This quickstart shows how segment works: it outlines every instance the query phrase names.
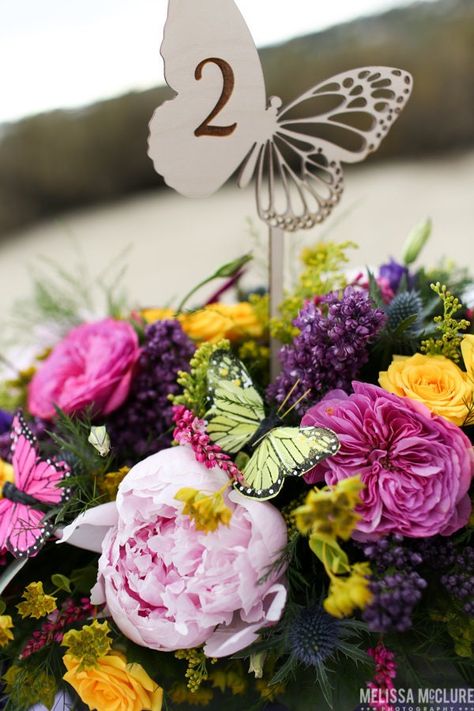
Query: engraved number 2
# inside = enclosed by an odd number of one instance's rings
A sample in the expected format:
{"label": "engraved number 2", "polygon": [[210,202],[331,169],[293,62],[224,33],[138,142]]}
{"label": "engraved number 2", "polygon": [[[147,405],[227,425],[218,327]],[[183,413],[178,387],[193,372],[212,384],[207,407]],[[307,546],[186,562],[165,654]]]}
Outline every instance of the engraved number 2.
{"label": "engraved number 2", "polygon": [[219,114],[228,102],[234,89],[235,82],[233,70],[229,63],[220,58],[207,58],[199,63],[195,71],[195,80],[201,80],[203,67],[209,63],[215,64],[221,71],[223,79],[223,88],[219,99],[213,110],[194,132],[196,137],[205,136],[216,136],[223,137],[230,136],[236,129],[237,123],[226,126],[215,126],[211,125],[212,120]]}

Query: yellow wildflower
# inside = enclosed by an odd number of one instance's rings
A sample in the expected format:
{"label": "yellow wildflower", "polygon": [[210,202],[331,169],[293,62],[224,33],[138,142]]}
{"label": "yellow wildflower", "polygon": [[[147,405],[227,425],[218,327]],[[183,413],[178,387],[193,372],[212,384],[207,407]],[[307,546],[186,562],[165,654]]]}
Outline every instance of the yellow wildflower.
{"label": "yellow wildflower", "polygon": [[56,597],[44,593],[42,582],[33,582],[26,587],[23,594],[24,602],[19,603],[17,606],[19,613],[22,618],[30,617],[38,619],[56,610]]}
{"label": "yellow wildflower", "polygon": [[281,683],[271,684],[271,685],[266,681],[262,679],[258,679],[256,682],[256,687],[259,692],[261,698],[268,702],[272,702],[276,700],[280,695],[284,693],[286,689],[285,685]]}
{"label": "yellow wildflower", "polygon": [[13,633],[11,631],[13,627],[13,622],[11,616],[5,615],[0,615],[0,647],[4,647],[9,644],[10,641],[14,639]]}
{"label": "yellow wildflower", "polygon": [[214,696],[212,689],[200,687],[197,691],[193,692],[188,689],[186,685],[182,684],[176,684],[173,688],[170,694],[171,700],[177,705],[185,704],[193,706],[208,706]]}
{"label": "yellow wildflower", "polygon": [[66,633],[63,638],[62,645],[67,647],[69,656],[80,663],[79,670],[96,666],[99,660],[107,655],[111,648],[110,628],[107,620],[100,624],[96,619],[89,625],[84,626],[79,630],[71,630]]}
{"label": "yellow wildflower", "polygon": [[349,539],[360,517],[355,511],[355,507],[360,503],[360,492],[364,487],[358,476],[341,480],[335,487],[326,487],[322,489],[314,489],[309,492],[303,505],[293,510],[297,529],[304,535],[312,534],[323,540],[333,540],[338,537],[344,540]]}
{"label": "yellow wildflower", "polygon": [[175,495],[175,499],[184,503],[183,514],[189,516],[195,523],[196,529],[208,533],[214,531],[222,524],[228,526],[232,516],[232,512],[229,507],[225,504],[224,495],[225,490],[230,486],[226,483],[222,488],[213,494],[207,495],[195,489],[188,487],[180,489]]}
{"label": "yellow wildflower", "polygon": [[333,616],[339,618],[347,617],[357,608],[362,609],[372,601],[372,594],[369,589],[369,585],[370,567],[368,563],[358,563],[353,565],[349,576],[338,576],[334,575],[330,576],[331,582],[328,596],[324,602],[324,606],[327,612]]}
{"label": "yellow wildflower", "polygon": [[97,711],[109,711],[113,709],[127,709],[127,711],[161,711],[163,699],[163,690],[158,685],[147,673],[139,663],[128,663],[123,655],[114,652],[106,655],[98,660],[97,666],[84,669],[72,655],[66,654],[63,659],[67,671],[63,677],[75,690],[81,699],[88,707]]}
{"label": "yellow wildflower", "polygon": [[10,483],[14,483],[14,471],[12,465],[8,463],[1,459],[0,460],[0,500],[2,497],[2,492],[4,484],[8,482]]}
{"label": "yellow wildflower", "polygon": [[210,679],[213,687],[218,689],[224,694],[228,689],[233,696],[246,694],[247,686],[247,681],[245,677],[241,672],[240,675],[237,666],[236,668],[226,669],[216,669],[211,672]]}
{"label": "yellow wildflower", "polygon": [[108,497],[110,501],[114,501],[116,498],[119,486],[125,477],[130,471],[129,467],[124,466],[117,471],[107,473],[99,484],[101,491]]}

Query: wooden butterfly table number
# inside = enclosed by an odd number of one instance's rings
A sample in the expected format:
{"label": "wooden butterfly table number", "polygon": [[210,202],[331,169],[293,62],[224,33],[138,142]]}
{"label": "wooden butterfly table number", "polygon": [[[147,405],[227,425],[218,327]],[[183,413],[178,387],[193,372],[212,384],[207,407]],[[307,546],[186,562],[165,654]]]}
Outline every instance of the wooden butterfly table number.
{"label": "wooden butterfly table number", "polygon": [[[276,314],[283,297],[284,251],[284,233],[311,228],[325,220],[339,200],[343,191],[342,163],[359,162],[376,150],[405,105],[411,93],[412,79],[408,73],[396,68],[373,66],[344,72],[316,85],[285,108],[278,97],[267,99],[262,68],[256,47],[246,23],[233,0],[170,0],[161,50],[167,83],[177,95],[157,108],[150,122],[149,156],[169,187],[188,197],[204,197],[213,194],[240,168],[239,187],[246,187],[255,176],[257,210],[260,218],[269,226],[270,260],[269,290],[272,316]],[[278,344],[272,343],[272,365],[276,368]]]}

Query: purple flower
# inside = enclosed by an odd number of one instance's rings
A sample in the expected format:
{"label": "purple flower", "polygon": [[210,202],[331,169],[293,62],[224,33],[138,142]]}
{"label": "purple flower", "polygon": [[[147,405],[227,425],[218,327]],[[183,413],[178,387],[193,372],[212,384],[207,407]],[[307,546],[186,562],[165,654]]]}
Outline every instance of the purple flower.
{"label": "purple flower", "polygon": [[0,435],[9,432],[13,418],[13,416],[8,412],[4,410],[0,410]]}
{"label": "purple flower", "polygon": [[357,527],[360,539],[373,539],[393,532],[413,538],[433,536],[437,534],[450,535],[465,525],[469,519],[471,507],[468,491],[474,472],[474,457],[471,443],[462,430],[443,418],[432,413],[420,403],[388,393],[379,387],[359,382],[353,382],[354,393],[349,396],[341,390],[332,391],[319,403],[308,411],[301,424],[328,427],[338,435],[341,446],[337,454],[319,465],[305,476],[306,481],[311,484],[324,478],[330,486],[345,478],[359,475],[366,488],[361,493],[360,520]]}
{"label": "purple flower", "polygon": [[176,381],[178,373],[189,369],[189,361],[194,351],[194,346],[177,321],[158,321],[147,327],[145,342],[138,363],[138,371],[132,383],[130,394],[124,405],[109,419],[108,426],[113,446],[120,458],[132,463],[138,459],[153,453],[169,445],[172,440],[173,411],[168,395],[179,392],[179,386]]}
{"label": "purple flower", "polygon": [[409,273],[408,268],[400,264],[392,258],[389,262],[381,266],[379,270],[379,277],[385,280],[389,283],[390,287],[395,294],[398,290],[401,282],[404,276],[406,277],[408,288],[411,288],[413,284],[413,279]]}
{"label": "purple flower", "polygon": [[342,296],[337,292],[332,292],[322,298],[318,304],[309,301],[300,312],[293,324],[301,330],[291,345],[285,346],[280,350],[280,358],[282,365],[282,374],[269,386],[268,393],[269,398],[279,403],[284,400],[295,383],[299,381],[289,402],[293,404],[309,390],[309,398],[305,400],[305,404],[315,401],[328,391],[334,388],[350,389],[350,385],[368,359],[369,355],[369,347],[384,324],[386,318],[384,312],[374,307],[367,293],[348,286]]}

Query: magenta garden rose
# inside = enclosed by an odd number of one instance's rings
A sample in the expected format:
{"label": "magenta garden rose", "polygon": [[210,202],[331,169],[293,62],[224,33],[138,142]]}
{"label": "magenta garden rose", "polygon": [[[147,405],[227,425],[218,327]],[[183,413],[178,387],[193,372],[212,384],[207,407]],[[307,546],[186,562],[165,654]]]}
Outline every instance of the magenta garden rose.
{"label": "magenta garden rose", "polygon": [[73,329],[52,351],[46,360],[40,365],[29,386],[28,407],[31,414],[47,419],[54,417],[56,405],[67,413],[77,413],[89,406],[93,407],[94,414],[108,414],[119,407],[125,400],[129,392],[133,369],[140,352],[138,340],[135,330],[129,323],[108,318],[97,322],[83,324]]}
{"label": "magenta garden rose", "polygon": [[450,535],[466,524],[469,518],[471,507],[468,491],[474,471],[472,445],[461,429],[439,416],[433,414],[420,403],[388,393],[376,386],[355,381],[351,396],[340,390],[334,390],[307,412],[302,421],[304,425],[317,425],[331,428],[339,437],[341,445],[339,453],[321,464],[306,476],[307,483],[314,483],[323,478],[332,485],[345,478],[359,475],[366,487],[362,494],[361,518],[356,536],[367,539],[395,533],[410,537],[429,537],[437,534]]}
{"label": "magenta garden rose", "polygon": [[[111,518],[116,520],[103,539],[98,582],[93,592],[94,604],[105,603],[113,619],[124,635],[138,644],[160,651],[169,651],[206,645],[205,652],[210,657],[226,656],[246,647],[256,639],[258,630],[279,620],[286,602],[286,585],[282,569],[271,572],[270,567],[278,558],[287,541],[286,525],[279,511],[269,503],[249,500],[231,489],[224,497],[233,514],[230,523],[207,533],[196,530],[195,523],[182,512],[183,504],[174,497],[182,487],[191,487],[207,493],[216,492],[228,482],[227,474],[217,469],[211,471],[196,460],[192,450],[185,447],[176,447],[159,452],[133,467],[120,486],[116,502],[90,510],[64,532],[70,543],[94,549],[94,525],[101,539]],[[259,579],[270,572],[264,583]]]}

